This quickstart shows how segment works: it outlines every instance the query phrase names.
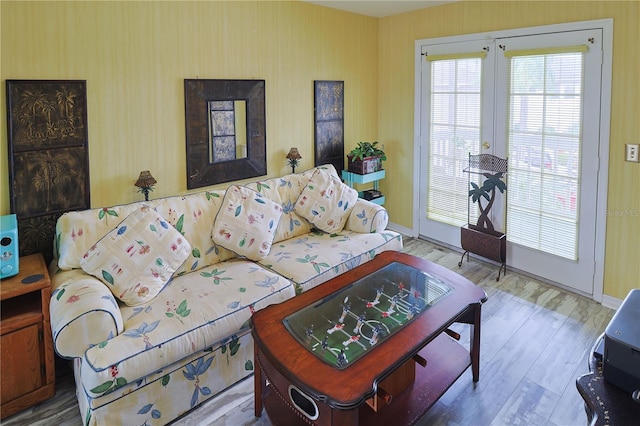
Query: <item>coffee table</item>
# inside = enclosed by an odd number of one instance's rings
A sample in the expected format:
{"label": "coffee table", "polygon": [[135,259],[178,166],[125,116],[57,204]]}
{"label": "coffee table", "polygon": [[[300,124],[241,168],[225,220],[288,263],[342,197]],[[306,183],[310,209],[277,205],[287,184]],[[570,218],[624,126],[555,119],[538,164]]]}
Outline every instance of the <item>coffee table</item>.
{"label": "coffee table", "polygon": [[[458,274],[432,262],[399,252],[388,251],[380,254],[372,260],[290,300],[258,311],[251,318],[252,333],[255,343],[255,416],[261,417],[263,404],[270,419],[275,425],[310,424],[327,425],[388,424],[409,425],[415,423],[459,377],[471,365],[473,382],[479,381],[480,323],[481,307],[486,298],[484,290]],[[456,341],[460,337],[448,327],[457,322],[470,324],[470,351]]]}

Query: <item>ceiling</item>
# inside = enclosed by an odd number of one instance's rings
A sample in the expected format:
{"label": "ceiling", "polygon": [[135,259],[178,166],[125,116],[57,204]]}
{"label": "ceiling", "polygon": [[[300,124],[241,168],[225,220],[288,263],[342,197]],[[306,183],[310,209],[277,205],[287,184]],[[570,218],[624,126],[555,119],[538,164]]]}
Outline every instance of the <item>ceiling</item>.
{"label": "ceiling", "polygon": [[399,1],[387,0],[301,0],[307,2],[322,6],[343,10],[345,11],[379,18],[392,15],[430,7],[452,2],[458,0],[447,0],[443,1],[433,0],[412,0],[408,1],[400,0]]}

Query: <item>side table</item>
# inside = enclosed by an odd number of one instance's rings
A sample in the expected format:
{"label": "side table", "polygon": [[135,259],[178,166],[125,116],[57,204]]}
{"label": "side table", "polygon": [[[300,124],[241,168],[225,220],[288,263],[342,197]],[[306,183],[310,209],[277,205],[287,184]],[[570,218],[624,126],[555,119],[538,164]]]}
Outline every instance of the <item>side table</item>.
{"label": "side table", "polygon": [[585,403],[585,409],[587,416],[587,424],[592,426],[601,425],[619,425],[636,424],[640,416],[640,404],[633,400],[630,393],[607,382],[602,374],[602,361],[595,356],[596,349],[604,336],[600,336],[591,353],[589,361],[589,368],[590,372],[579,377],[576,381],[576,386]]}
{"label": "side table", "polygon": [[[342,178],[349,187],[354,188],[355,184],[363,184],[372,183],[374,191],[379,192],[379,182],[377,181],[384,179],[386,175],[386,170],[382,170],[362,175],[344,170],[342,170]],[[382,206],[385,202],[385,195],[378,196],[379,197],[368,200],[374,203]],[[366,199],[364,195],[364,191],[359,191],[359,197]]]}
{"label": "side table", "polygon": [[53,396],[55,392],[55,360],[50,323],[49,308],[51,289],[49,274],[42,254],[35,254],[19,258],[20,272],[16,275],[0,282],[1,323],[0,351],[1,365],[0,418],[5,418]]}

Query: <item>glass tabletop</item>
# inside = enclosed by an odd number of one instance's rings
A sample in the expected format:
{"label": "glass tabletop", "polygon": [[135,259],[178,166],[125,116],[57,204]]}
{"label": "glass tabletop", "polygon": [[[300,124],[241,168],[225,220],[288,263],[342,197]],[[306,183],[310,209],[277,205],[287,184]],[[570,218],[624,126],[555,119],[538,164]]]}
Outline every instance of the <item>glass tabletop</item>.
{"label": "glass tabletop", "polygon": [[452,287],[441,280],[423,271],[399,262],[393,262],[371,274],[360,279],[321,300],[298,311],[284,318],[283,322],[287,330],[307,349],[322,360],[338,369],[346,368],[378,344],[396,332],[453,291]]}

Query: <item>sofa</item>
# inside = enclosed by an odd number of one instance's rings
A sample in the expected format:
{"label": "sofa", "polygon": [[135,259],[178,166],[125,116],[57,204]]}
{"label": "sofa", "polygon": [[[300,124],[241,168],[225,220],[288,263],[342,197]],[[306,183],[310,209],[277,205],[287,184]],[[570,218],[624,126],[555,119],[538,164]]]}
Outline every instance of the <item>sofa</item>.
{"label": "sofa", "polygon": [[56,354],[72,361],[80,412],[85,425],[145,425],[166,424],[254,373],[253,343],[248,320],[254,311],[287,300],[369,260],[382,251],[402,249],[402,235],[386,229],[388,218],[385,208],[357,197],[357,192],[342,183],[334,167],[328,164],[300,173],[214,190],[108,207],[65,213],[57,220],[53,260],[49,266],[53,290],[49,310]]}

